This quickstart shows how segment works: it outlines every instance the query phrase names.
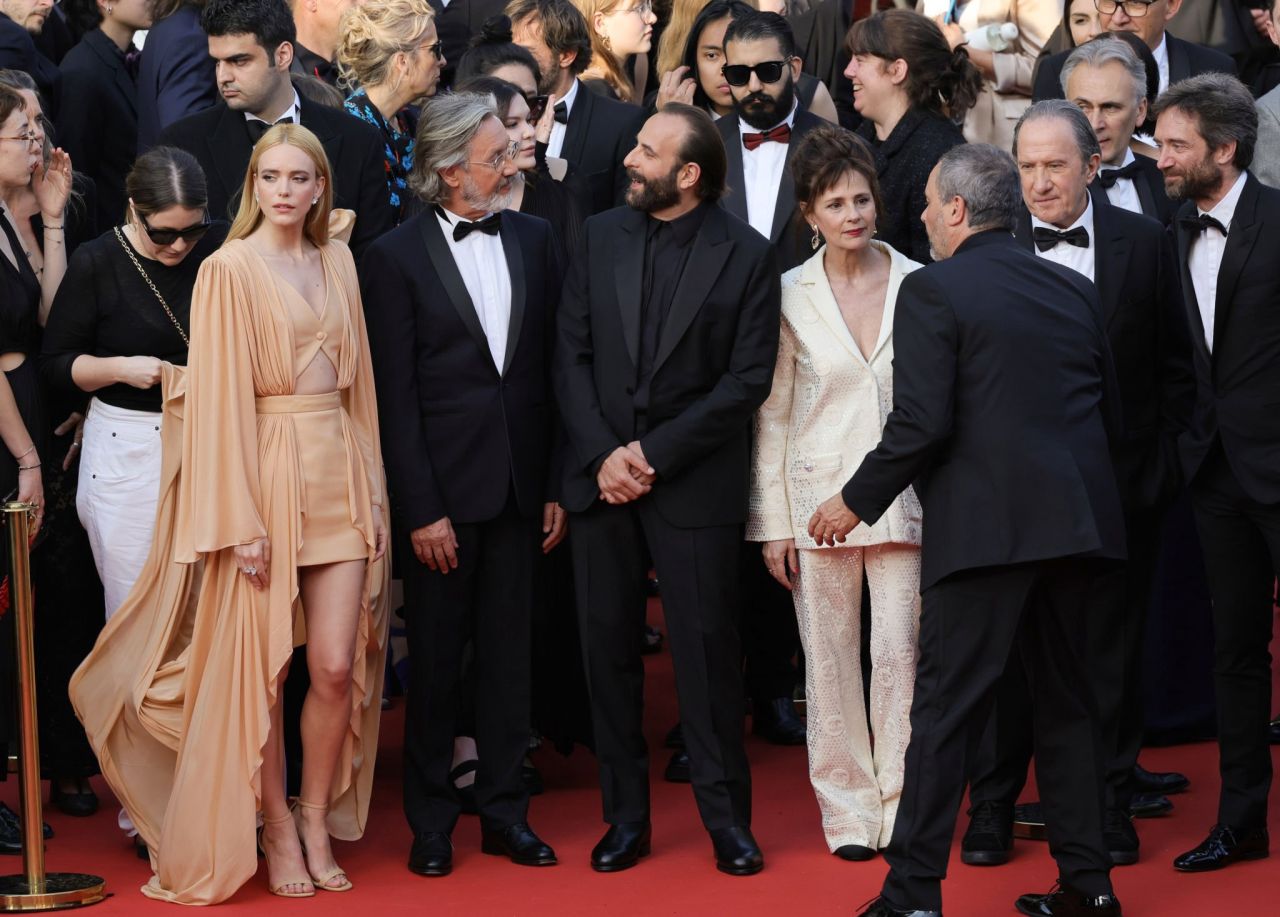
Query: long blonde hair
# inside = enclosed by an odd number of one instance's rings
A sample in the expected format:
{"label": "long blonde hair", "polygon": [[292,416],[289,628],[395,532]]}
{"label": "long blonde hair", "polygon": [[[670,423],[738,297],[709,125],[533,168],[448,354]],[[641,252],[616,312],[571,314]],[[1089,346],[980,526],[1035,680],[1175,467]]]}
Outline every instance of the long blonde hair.
{"label": "long blonde hair", "polygon": [[[685,51],[691,29],[699,14],[711,0],[673,0],[670,19],[659,40],[656,68],[658,78],[685,64]],[[698,73],[687,73],[687,77],[697,80]]]}
{"label": "long blonde hair", "polygon": [[227,241],[245,238],[255,231],[262,222],[263,214],[253,188],[261,158],[265,152],[277,146],[290,145],[298,148],[308,155],[314,163],[317,175],[325,180],[319,201],[310,207],[304,227],[304,236],[319,248],[325,246],[329,238],[329,221],[333,203],[333,190],[332,171],[326,152],[316,135],[299,124],[276,124],[267,130],[254,147],[246,172],[238,211],[227,236]]}
{"label": "long blonde hair", "polygon": [[586,22],[591,44],[591,62],[587,70],[582,75],[587,78],[592,71],[599,73],[620,99],[625,102],[640,101],[635,99],[635,88],[624,67],[624,61],[605,44],[606,37],[597,30],[594,23],[596,14],[608,14],[625,0],[571,0],[583,15]]}

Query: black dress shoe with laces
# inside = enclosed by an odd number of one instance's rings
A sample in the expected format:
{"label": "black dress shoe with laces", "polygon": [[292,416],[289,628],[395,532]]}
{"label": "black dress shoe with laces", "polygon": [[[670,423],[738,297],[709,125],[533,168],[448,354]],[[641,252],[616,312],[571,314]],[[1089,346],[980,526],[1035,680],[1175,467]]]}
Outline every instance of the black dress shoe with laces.
{"label": "black dress shoe with laces", "polygon": [[1087,896],[1069,886],[1055,884],[1048,894],[1029,894],[1021,896],[1015,901],[1015,910],[1029,917],[1122,917],[1121,905],[1115,895]]}
{"label": "black dress shoe with laces", "polygon": [[1132,777],[1130,782],[1135,792],[1162,795],[1172,795],[1186,791],[1189,787],[1190,781],[1185,775],[1177,772],[1152,772],[1148,771],[1140,765],[1135,764]]}
{"label": "black dress shoe with laces", "polygon": [[541,840],[526,823],[518,823],[501,829],[483,829],[481,851],[486,854],[505,856],[517,865],[532,866],[548,866],[557,864],[557,858],[552,848]]}
{"label": "black dress shoe with laces", "polygon": [[859,912],[858,917],[942,917],[942,911],[896,908],[887,903],[883,898],[877,897],[863,910]]}
{"label": "black dress shoe with laces", "polygon": [[1012,847],[1013,829],[1013,807],[1003,803],[987,801],[976,804],[969,809],[970,822],[962,840],[961,859],[965,865],[1002,865],[1008,861]]}
{"label": "black dress shoe with laces", "polygon": [[664,780],[673,783],[691,783],[690,761],[687,751],[680,749],[673,753],[664,771]]}
{"label": "black dress shoe with laces", "polygon": [[[17,814],[5,804],[0,801],[0,853],[7,854],[21,854],[23,847],[23,833],[20,821]],[[47,823],[43,823],[43,836],[46,840],[53,838],[53,830]]]}
{"label": "black dress shoe with laces", "polygon": [[793,746],[806,745],[807,736],[806,725],[797,713],[792,697],[782,697],[765,702],[757,702],[753,703],[752,732],[774,745]]}
{"label": "black dress shoe with laces", "polygon": [[1261,859],[1269,857],[1269,836],[1265,827],[1247,831],[1239,831],[1225,825],[1219,824],[1214,826],[1207,838],[1196,848],[1177,857],[1173,864],[1176,870],[1184,872],[1202,872],[1220,869],[1237,862]]}
{"label": "black dress shoe with laces", "polygon": [[1136,863],[1139,857],[1140,841],[1129,815],[1119,809],[1111,808],[1104,813],[1103,832],[1104,843],[1114,865],[1131,865]]}
{"label": "black dress shoe with laces", "polygon": [[749,828],[741,826],[735,826],[709,831],[714,850],[717,869],[727,874],[737,876],[746,876],[760,872],[764,866],[763,855]]}
{"label": "black dress shoe with laces", "polygon": [[640,858],[649,855],[651,848],[651,825],[647,822],[613,824],[593,849],[591,855],[591,868],[598,872],[615,872],[624,870],[636,865]]}
{"label": "black dress shoe with laces", "polygon": [[1133,794],[1130,798],[1127,810],[1132,818],[1148,818],[1161,817],[1173,811],[1175,805],[1163,794],[1141,792]]}
{"label": "black dress shoe with laces", "polygon": [[442,832],[425,832],[414,836],[408,863],[409,870],[419,875],[434,877],[445,876],[451,872],[453,848],[449,834]]}
{"label": "black dress shoe with laces", "polygon": [[832,854],[846,861],[858,862],[868,861],[874,858],[877,852],[875,849],[861,845],[850,844],[837,847]]}

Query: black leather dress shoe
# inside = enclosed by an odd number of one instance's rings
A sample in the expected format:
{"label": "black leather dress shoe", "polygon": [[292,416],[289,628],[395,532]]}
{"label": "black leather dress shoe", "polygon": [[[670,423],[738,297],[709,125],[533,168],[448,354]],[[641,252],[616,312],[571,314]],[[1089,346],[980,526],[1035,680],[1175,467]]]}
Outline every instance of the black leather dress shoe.
{"label": "black leather dress shoe", "polygon": [[793,746],[805,745],[807,733],[805,724],[796,711],[793,700],[788,696],[765,702],[757,702],[753,703],[752,732],[774,745]]}
{"label": "black leather dress shoe", "polygon": [[408,862],[409,870],[419,875],[435,877],[448,875],[451,871],[453,846],[449,834],[442,832],[428,832],[415,835]]}
{"label": "black leather dress shoe", "polygon": [[1000,865],[1008,862],[1013,842],[1013,807],[1003,803],[987,801],[978,803],[969,810],[970,822],[962,840],[961,861],[968,865]]}
{"label": "black leather dress shoe", "polygon": [[[16,813],[4,803],[0,802],[0,854],[18,854],[22,853],[23,835],[20,821]],[[55,835],[49,824],[43,823],[43,837],[47,840]]]}
{"label": "black leather dress shoe", "polygon": [[851,844],[838,846],[832,854],[846,861],[860,862],[870,860],[876,857],[877,850],[866,846]]}
{"label": "black leather dress shoe", "polygon": [[482,852],[486,854],[504,856],[508,857],[514,864],[527,866],[547,866],[556,864],[557,860],[553,849],[539,838],[526,823],[519,823],[496,830],[482,829]]}
{"label": "black leather dress shoe", "polygon": [[1225,825],[1218,824],[1214,826],[1207,838],[1196,848],[1177,857],[1173,864],[1176,870],[1184,872],[1202,872],[1220,869],[1237,862],[1261,859],[1269,856],[1269,839],[1266,827],[1242,832]]}
{"label": "black leather dress shoe", "polygon": [[858,913],[858,917],[942,917],[942,911],[911,909],[900,909],[892,907],[882,898],[877,897],[865,909]]}
{"label": "black leather dress shoe", "polygon": [[673,783],[691,783],[690,758],[685,750],[681,749],[673,753],[664,771],[664,780]]}
{"label": "black leather dress shoe", "polygon": [[1145,793],[1135,793],[1130,799],[1128,810],[1131,817],[1136,818],[1148,818],[1161,817],[1173,811],[1175,805],[1164,794]]}
{"label": "black leather dress shoe", "polygon": [[1137,863],[1139,856],[1140,842],[1137,833],[1132,824],[1131,817],[1118,809],[1113,808],[1104,812],[1103,835],[1106,848],[1114,865],[1131,865]]}
{"label": "black leather dress shoe", "polygon": [[664,747],[671,749],[685,749],[685,742],[681,723],[677,722],[667,733],[664,739]]}
{"label": "black leather dress shoe", "polygon": [[1171,795],[1183,792],[1189,788],[1190,782],[1186,775],[1176,772],[1152,772],[1148,771],[1140,765],[1135,764],[1131,781],[1131,785],[1136,792],[1163,795]]}
{"label": "black leather dress shoe", "polygon": [[75,817],[89,817],[97,812],[99,805],[99,799],[92,790],[68,793],[61,790],[57,781],[52,780],[50,790],[50,804],[56,807],[65,814]]}
{"label": "black leather dress shoe", "polygon": [[636,865],[640,858],[649,855],[651,848],[651,827],[649,822],[613,824],[593,849],[591,855],[591,867],[598,872],[615,872],[624,870]]}
{"label": "black leather dress shoe", "polygon": [[709,831],[714,851],[717,869],[729,875],[742,876],[750,875],[760,872],[764,866],[763,855],[748,827],[734,826]]}
{"label": "black leather dress shoe", "polygon": [[1029,917],[1122,917],[1121,905],[1113,894],[1098,896],[1088,896],[1068,886],[1056,885],[1048,894],[1029,894],[1021,896],[1015,901],[1015,907],[1018,912]]}

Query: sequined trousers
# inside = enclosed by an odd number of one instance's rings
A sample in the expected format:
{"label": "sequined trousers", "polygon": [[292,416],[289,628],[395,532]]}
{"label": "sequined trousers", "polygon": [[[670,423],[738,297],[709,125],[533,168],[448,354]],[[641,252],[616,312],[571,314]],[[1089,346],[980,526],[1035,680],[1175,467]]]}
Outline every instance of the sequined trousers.
{"label": "sequined trousers", "polygon": [[[806,663],[806,681],[809,769],[829,849],[851,844],[880,849],[889,843],[902,790],[905,753],[910,736],[910,714],[918,653],[920,549],[911,545],[886,544],[855,548],[800,549],[799,574],[793,596]],[[870,650],[872,663],[870,723],[864,698],[861,658],[862,582],[867,575],[871,600]]]}

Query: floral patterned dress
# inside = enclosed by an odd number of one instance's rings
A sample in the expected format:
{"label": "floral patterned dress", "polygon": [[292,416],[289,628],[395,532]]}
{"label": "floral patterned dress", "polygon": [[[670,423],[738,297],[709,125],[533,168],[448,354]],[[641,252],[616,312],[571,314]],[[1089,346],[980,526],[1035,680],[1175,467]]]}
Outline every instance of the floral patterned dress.
{"label": "floral patterned dress", "polygon": [[414,133],[412,119],[408,110],[400,112],[389,123],[371,101],[363,88],[357,88],[347,99],[344,104],[348,113],[374,126],[381,132],[384,142],[384,166],[391,204],[396,212],[396,226],[406,217],[405,208],[411,197],[408,186],[408,176],[412,168],[414,153]]}

